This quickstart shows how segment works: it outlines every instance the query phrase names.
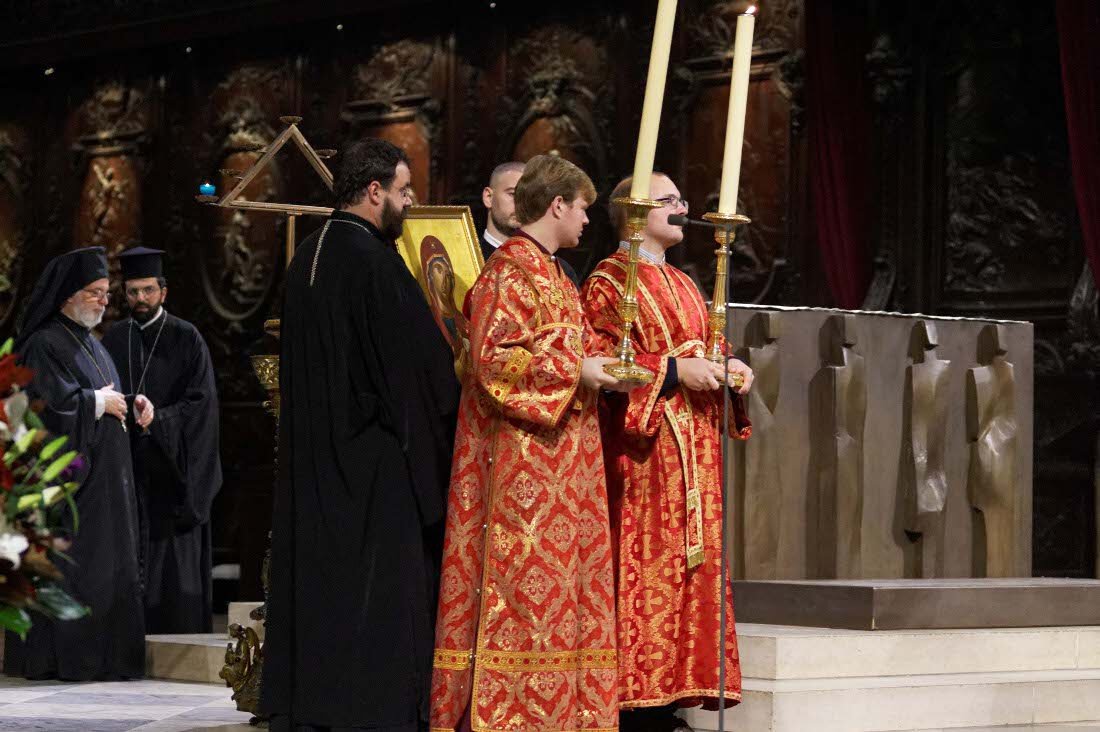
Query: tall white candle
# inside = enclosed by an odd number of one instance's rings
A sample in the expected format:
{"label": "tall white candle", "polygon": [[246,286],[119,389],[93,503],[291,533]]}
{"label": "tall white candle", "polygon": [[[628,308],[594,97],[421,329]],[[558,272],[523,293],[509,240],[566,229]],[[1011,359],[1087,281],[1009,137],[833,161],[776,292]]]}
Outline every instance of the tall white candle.
{"label": "tall white candle", "polygon": [[753,34],[755,21],[755,5],[737,18],[731,77],[731,90],[728,113],[718,211],[723,214],[736,214],[739,179],[741,170],[742,152],[750,72],[752,61]]}
{"label": "tall white candle", "polygon": [[676,11],[676,0],[659,0],[653,38],[639,134],[630,197],[645,199],[649,197],[651,178],[654,165],[655,151],[659,128]]}

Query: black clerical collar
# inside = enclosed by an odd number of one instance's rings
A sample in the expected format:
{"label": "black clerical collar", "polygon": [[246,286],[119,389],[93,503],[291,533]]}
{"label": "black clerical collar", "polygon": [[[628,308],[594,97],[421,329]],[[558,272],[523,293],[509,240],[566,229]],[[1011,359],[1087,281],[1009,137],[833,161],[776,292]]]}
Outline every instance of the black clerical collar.
{"label": "black clerical collar", "polygon": [[390,245],[396,246],[392,240],[388,240],[377,226],[368,220],[360,216],[344,210],[335,210],[331,215],[330,219],[344,221],[364,227],[374,236],[384,242]]}
{"label": "black clerical collar", "polygon": [[524,230],[520,229],[513,235],[525,238],[533,243],[545,254],[553,261],[556,261],[556,256],[548,251],[540,242]]}
{"label": "black clerical collar", "polygon": [[162,305],[158,310],[157,314],[144,323],[137,321],[135,317],[133,320],[143,332],[148,327],[159,320],[166,312]]}
{"label": "black clerical collar", "polygon": [[90,329],[69,317],[62,312],[57,312],[57,318],[61,324],[71,330],[85,334],[90,333]]}

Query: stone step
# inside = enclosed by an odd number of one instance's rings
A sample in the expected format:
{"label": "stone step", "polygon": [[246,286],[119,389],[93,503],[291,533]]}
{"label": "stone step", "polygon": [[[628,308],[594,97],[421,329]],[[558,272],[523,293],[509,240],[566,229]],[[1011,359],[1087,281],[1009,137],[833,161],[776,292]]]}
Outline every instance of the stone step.
{"label": "stone step", "polygon": [[[725,729],[758,732],[921,732],[952,729],[978,730],[993,727],[1090,723],[1100,728],[1100,628],[1090,627],[941,630],[860,631],[738,623],[743,679],[743,703],[726,712]],[[701,732],[717,730],[717,714],[696,709],[683,712],[690,725]]]}
{"label": "stone step", "polygon": [[743,676],[752,678],[774,680],[850,677],[1100,669],[1100,628],[1092,626],[1055,628],[863,631],[737,623]]}
{"label": "stone step", "polygon": [[185,635],[146,635],[146,678],[199,682],[225,685],[219,674],[224,664],[226,648],[229,642],[223,634],[189,634]]}
{"label": "stone step", "polygon": [[1044,578],[964,579],[935,579],[740,581],[733,583],[738,619],[744,622],[864,630],[902,629],[1043,627],[1100,625],[1100,579]]}
{"label": "stone step", "polygon": [[[1010,672],[987,674],[948,674],[886,677],[772,681],[745,679],[743,704],[726,712],[726,729],[759,732],[875,732],[902,732],[937,729],[980,729],[985,727],[1090,722],[1100,725],[1100,670],[1078,671]],[[693,728],[702,732],[717,730],[717,713],[689,709],[684,715]]]}

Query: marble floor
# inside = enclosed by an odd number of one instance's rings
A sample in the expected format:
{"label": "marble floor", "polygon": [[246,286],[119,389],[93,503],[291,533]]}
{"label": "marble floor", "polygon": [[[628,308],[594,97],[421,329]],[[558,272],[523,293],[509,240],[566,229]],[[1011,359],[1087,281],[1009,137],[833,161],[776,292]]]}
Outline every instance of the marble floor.
{"label": "marble floor", "polygon": [[204,732],[246,732],[257,729],[248,725],[249,715],[236,711],[229,689],[215,685],[149,680],[142,681],[91,683],[32,682],[0,675],[0,732],[188,732],[200,730]]}

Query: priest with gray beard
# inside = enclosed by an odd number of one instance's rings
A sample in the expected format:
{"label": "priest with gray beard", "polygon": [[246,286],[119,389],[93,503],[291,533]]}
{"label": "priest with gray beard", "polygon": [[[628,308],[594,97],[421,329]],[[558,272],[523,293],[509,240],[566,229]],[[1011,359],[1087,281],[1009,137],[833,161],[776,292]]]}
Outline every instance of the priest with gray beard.
{"label": "priest with gray beard", "polygon": [[[35,613],[32,628],[24,642],[11,632],[6,635],[4,673],[34,679],[54,678],[76,681],[140,678],[144,672],[144,626],[138,512],[126,425],[127,399],[117,390],[121,382],[110,357],[91,331],[101,322],[109,297],[107,261],[101,246],[71,251],[52,260],[37,281],[18,324],[15,349],[23,364],[35,372],[27,394],[44,405],[39,415],[50,433],[69,437],[69,448],[79,451],[84,463],[74,478],[80,486],[75,496],[76,517],[65,503],[58,506],[61,533],[71,537],[70,564],[63,565],[65,591],[92,610],[88,616],[74,621],[54,621]],[[135,426],[147,429],[154,419],[153,406],[143,394],[133,400]]]}

